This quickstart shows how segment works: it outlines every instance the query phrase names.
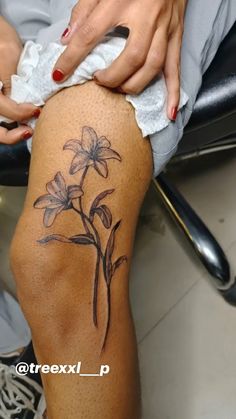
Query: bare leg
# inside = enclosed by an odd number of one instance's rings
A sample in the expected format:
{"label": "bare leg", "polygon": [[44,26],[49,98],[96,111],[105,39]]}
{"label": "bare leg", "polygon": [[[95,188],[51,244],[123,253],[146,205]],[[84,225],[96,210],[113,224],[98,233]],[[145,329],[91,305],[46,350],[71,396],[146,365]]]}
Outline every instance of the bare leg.
{"label": "bare leg", "polygon": [[82,361],[81,372],[99,372],[101,363],[110,365],[110,373],[102,377],[81,377],[75,374],[42,374],[50,419],[83,419],[87,418],[108,419],[138,419],[140,415],[140,393],[136,341],[129,303],[128,278],[134,236],[138,214],[152,174],[152,159],[149,139],[143,139],[135,121],[133,110],[121,95],[113,93],[90,82],[80,87],[75,87],[62,91],[50,100],[44,108],[35,133],[28,191],[24,209],[17,227],[11,248],[11,265],[17,283],[19,299],[26,317],[31,327],[36,354],[40,364],[75,364]]}

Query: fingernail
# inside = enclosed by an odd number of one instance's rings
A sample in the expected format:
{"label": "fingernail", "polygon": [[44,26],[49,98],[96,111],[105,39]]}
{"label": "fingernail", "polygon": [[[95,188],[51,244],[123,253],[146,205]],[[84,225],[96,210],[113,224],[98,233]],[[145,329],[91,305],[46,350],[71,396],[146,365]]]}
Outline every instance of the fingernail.
{"label": "fingernail", "polygon": [[71,31],[71,28],[68,26],[63,33],[61,37],[63,38],[67,38],[69,35]]}
{"label": "fingernail", "polygon": [[178,110],[177,107],[173,107],[171,111],[171,119],[172,121],[176,121],[177,115]]}
{"label": "fingernail", "polygon": [[24,140],[27,140],[32,137],[32,133],[29,131],[25,131],[22,136],[23,141]]}
{"label": "fingernail", "polygon": [[33,116],[35,118],[39,118],[40,114],[41,114],[41,110],[40,109],[36,109],[33,113],[32,117]]}
{"label": "fingernail", "polygon": [[100,82],[96,76],[93,76],[93,79],[97,85],[102,86],[101,82]]}
{"label": "fingernail", "polygon": [[58,69],[54,70],[54,71],[52,75],[53,80],[57,82],[60,81],[62,81],[65,76],[63,72],[61,70]]}
{"label": "fingernail", "polygon": [[117,89],[116,90],[120,93],[125,93],[123,89],[121,87],[117,87]]}

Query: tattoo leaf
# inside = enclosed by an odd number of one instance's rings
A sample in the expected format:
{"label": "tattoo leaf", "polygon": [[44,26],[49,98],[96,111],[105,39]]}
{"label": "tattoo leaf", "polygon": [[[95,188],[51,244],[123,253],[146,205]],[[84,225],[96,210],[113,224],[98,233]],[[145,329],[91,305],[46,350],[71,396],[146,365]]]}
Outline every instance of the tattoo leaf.
{"label": "tattoo leaf", "polygon": [[123,262],[127,262],[127,258],[126,256],[122,256],[118,258],[115,262],[112,267],[112,276],[113,276],[116,270],[120,267]]}
{"label": "tattoo leaf", "polygon": [[66,243],[71,243],[71,240],[68,238],[62,235],[58,234],[54,234],[47,236],[44,238],[37,241],[40,243],[45,244],[49,242],[54,240]]}
{"label": "tattoo leaf", "polygon": [[112,276],[112,255],[114,250],[115,240],[115,234],[121,223],[121,220],[119,220],[114,226],[112,229],[108,240],[106,249],[105,254],[103,266],[104,268],[104,273],[107,284],[110,284]]}
{"label": "tattoo leaf", "polygon": [[86,245],[94,244],[94,240],[92,236],[84,235],[85,234],[81,234],[77,235],[70,237],[70,241],[73,243],[77,244]]}
{"label": "tattoo leaf", "polygon": [[101,206],[96,208],[93,210],[91,215],[97,214],[100,218],[105,228],[108,229],[111,227],[112,221],[112,215],[110,209],[105,205],[101,205]]}
{"label": "tattoo leaf", "polygon": [[94,209],[98,206],[101,200],[102,200],[108,195],[114,192],[114,189],[108,189],[110,190],[106,190],[100,193],[94,200],[91,206],[90,212],[90,216],[93,215],[92,213]]}
{"label": "tattoo leaf", "polygon": [[40,240],[37,241],[40,243],[45,244],[49,242],[54,240],[66,243],[72,243],[86,245],[90,244],[94,244],[94,240],[93,237],[89,237],[91,236],[80,234],[82,235],[76,235],[68,238],[62,235],[58,234],[52,234]]}

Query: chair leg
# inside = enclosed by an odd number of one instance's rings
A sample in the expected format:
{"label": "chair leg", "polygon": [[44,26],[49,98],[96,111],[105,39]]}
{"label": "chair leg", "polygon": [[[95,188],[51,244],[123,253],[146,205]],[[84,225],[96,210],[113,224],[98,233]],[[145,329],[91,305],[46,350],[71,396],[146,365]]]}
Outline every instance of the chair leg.
{"label": "chair leg", "polygon": [[166,175],[163,173],[153,180],[154,185],[162,200],[168,210],[181,229],[193,248],[198,257],[209,273],[213,284],[218,291],[225,299],[229,304],[236,306],[236,279],[232,271],[228,260],[223,250],[215,238],[204,223],[177,189],[168,179]]}

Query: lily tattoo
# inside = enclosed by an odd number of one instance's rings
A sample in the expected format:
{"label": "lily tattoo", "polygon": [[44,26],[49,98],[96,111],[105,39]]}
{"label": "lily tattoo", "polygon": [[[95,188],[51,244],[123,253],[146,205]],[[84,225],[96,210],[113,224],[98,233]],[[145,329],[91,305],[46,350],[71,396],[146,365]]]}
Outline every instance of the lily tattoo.
{"label": "lily tattoo", "polygon": [[[111,314],[111,287],[112,279],[116,271],[128,258],[123,255],[113,262],[113,254],[115,246],[115,236],[116,232],[120,226],[122,220],[119,220],[113,224],[113,219],[112,214],[108,206],[102,202],[106,197],[114,192],[114,189],[108,189],[99,193],[93,201],[90,207],[89,213],[86,213],[83,207],[83,199],[85,191],[83,189],[84,181],[89,169],[94,169],[101,177],[108,178],[108,166],[107,161],[111,159],[117,160],[121,163],[121,157],[116,151],[112,149],[110,141],[104,136],[99,137],[93,128],[86,126],[82,128],[82,134],[81,139],[71,139],[64,145],[63,150],[71,150],[74,154],[69,170],[69,174],[73,176],[81,171],[81,175],[79,184],[72,184],[67,186],[64,178],[61,172],[56,173],[55,178],[46,184],[47,193],[39,197],[34,203],[34,208],[44,210],[44,215],[43,222],[45,227],[51,227],[58,215],[64,211],[70,210],[75,211],[82,221],[84,230],[83,232],[70,237],[59,234],[52,234],[37,241],[42,244],[45,244],[55,240],[65,243],[72,243],[78,245],[90,245],[95,247],[97,256],[93,284],[93,322],[95,327],[98,327],[98,318],[97,313],[98,297],[99,275],[101,265],[106,288],[107,319],[102,348],[104,351],[109,331]],[[95,216],[99,217],[103,227],[110,232],[107,242],[103,246],[99,232],[94,223]]]}

